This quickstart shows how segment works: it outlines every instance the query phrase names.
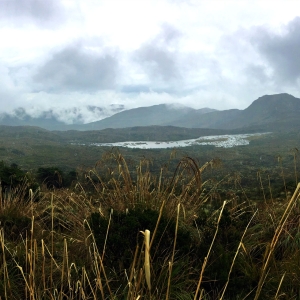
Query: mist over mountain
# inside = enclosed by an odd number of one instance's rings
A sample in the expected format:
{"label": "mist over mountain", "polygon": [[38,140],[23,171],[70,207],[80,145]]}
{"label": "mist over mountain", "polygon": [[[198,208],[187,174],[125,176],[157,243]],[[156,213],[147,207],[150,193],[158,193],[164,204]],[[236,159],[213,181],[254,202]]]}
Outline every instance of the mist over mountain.
{"label": "mist over mountain", "polygon": [[114,104],[107,107],[101,107],[88,105],[88,106],[64,108],[59,107],[46,110],[34,107],[26,108],[20,107],[8,113],[9,112],[0,113],[0,125],[17,126],[36,126],[50,130],[68,130],[70,125],[75,124],[83,124],[88,123],[106,118],[125,109],[123,105]]}
{"label": "mist over mountain", "polygon": [[21,126],[27,125],[41,127],[50,130],[78,130],[82,131],[95,130],[100,130],[108,128],[124,128],[154,126],[171,126],[189,128],[200,128],[230,130],[240,129],[244,131],[273,131],[286,130],[300,128],[300,99],[285,93],[273,95],[265,95],[254,101],[250,106],[243,110],[233,109],[220,111],[208,108],[195,109],[179,104],[162,104],[145,107],[140,107],[126,110],[124,106],[116,105],[105,108],[94,106],[87,106],[78,108],[60,109],[51,109],[44,111],[34,111],[24,108],[15,109],[11,114],[6,113],[0,114],[0,125]]}
{"label": "mist over mountain", "polygon": [[198,110],[185,107],[177,108],[165,105],[157,105],[149,107],[144,107],[123,111],[105,119],[83,125],[79,130],[98,130],[106,128],[124,128],[128,127],[157,125],[162,126],[172,126],[190,128],[199,128],[222,129],[230,130],[235,129],[240,129],[252,131],[271,131],[288,130],[294,128],[300,127],[300,99],[285,93],[273,95],[265,95],[254,101],[250,106],[243,110],[234,109],[219,111],[207,108]]}

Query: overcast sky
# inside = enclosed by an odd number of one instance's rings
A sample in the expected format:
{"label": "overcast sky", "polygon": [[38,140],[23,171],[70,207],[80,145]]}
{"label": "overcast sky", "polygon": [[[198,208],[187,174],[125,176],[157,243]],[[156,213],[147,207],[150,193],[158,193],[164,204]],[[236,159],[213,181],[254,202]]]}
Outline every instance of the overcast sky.
{"label": "overcast sky", "polygon": [[41,109],[90,105],[105,107],[111,104],[122,104],[129,108],[164,103],[180,103],[196,108],[210,107],[218,109],[245,108],[262,95],[286,92],[300,98],[300,1],[242,0],[235,1],[219,0],[68,0],[0,0],[0,89],[1,111],[10,110],[19,106]]}

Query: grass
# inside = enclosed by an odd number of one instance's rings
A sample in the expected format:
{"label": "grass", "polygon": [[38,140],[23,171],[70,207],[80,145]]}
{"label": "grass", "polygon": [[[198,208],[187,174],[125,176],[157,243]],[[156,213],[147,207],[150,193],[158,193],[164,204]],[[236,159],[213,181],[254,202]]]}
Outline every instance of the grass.
{"label": "grass", "polygon": [[[0,193],[0,219],[1,223],[0,238],[0,299],[201,299],[296,299],[300,297],[299,283],[300,273],[300,229],[299,185],[290,197],[285,185],[283,197],[276,199],[266,193],[271,187],[270,181],[264,181],[260,173],[259,189],[265,191],[260,200],[253,201],[244,192],[238,196],[235,191],[242,189],[237,179],[227,177],[217,182],[209,178],[210,170],[218,165],[219,161],[213,159],[201,166],[192,157],[183,157],[171,174],[162,167],[159,176],[151,173],[151,163],[144,159],[131,169],[120,152],[113,151],[109,153],[88,172],[83,174],[85,178],[72,189],[45,190],[35,193],[24,193],[25,186]],[[283,165],[279,164],[283,175]]]}

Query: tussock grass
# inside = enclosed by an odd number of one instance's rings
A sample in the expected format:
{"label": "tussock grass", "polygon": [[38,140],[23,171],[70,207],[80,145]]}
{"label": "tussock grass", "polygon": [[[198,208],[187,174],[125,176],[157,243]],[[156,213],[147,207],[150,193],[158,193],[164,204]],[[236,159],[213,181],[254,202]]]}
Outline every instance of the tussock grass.
{"label": "tussock grass", "polygon": [[[77,184],[73,190],[63,189],[25,194],[25,186],[6,193],[1,192],[0,207],[0,299],[204,299],[291,299],[299,297],[300,259],[300,229],[299,185],[290,199],[286,197],[278,202],[264,194],[260,203],[254,203],[246,196],[238,199],[233,191],[221,197],[218,192],[224,182],[203,181],[202,174],[219,162],[211,161],[200,167],[192,157],[186,157],[181,160],[171,177],[166,176],[163,167],[158,177],[150,173],[151,163],[145,159],[132,169],[119,152],[110,152],[85,175],[85,181]],[[265,189],[260,176],[260,189]]]}

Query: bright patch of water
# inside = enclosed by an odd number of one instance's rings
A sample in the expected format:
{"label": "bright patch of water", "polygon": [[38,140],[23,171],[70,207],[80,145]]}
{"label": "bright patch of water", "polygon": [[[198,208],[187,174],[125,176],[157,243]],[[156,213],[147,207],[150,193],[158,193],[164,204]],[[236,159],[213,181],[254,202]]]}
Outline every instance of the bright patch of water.
{"label": "bright patch of water", "polygon": [[216,147],[230,148],[236,146],[249,145],[249,137],[254,137],[262,135],[268,133],[256,133],[254,134],[243,134],[229,135],[207,136],[201,137],[194,139],[185,140],[177,141],[161,142],[153,141],[130,141],[126,142],[106,143],[92,143],[91,145],[99,146],[120,147],[134,148],[145,149],[157,149],[174,148],[191,146],[198,145],[212,145]]}

